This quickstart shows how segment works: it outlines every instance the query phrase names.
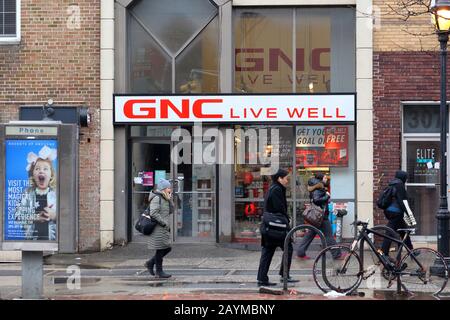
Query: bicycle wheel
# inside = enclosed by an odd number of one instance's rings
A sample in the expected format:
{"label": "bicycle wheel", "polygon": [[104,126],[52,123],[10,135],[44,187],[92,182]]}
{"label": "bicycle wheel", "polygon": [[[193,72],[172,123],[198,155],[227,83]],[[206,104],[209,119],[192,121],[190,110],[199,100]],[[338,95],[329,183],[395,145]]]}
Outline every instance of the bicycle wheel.
{"label": "bicycle wheel", "polygon": [[[331,290],[341,293],[350,293],[356,289],[361,283],[363,274],[361,261],[356,253],[350,251],[350,248],[342,245],[336,245],[327,247],[320,252],[314,262],[313,269],[313,275],[315,283],[325,294]],[[340,250],[341,254],[346,256],[343,260],[338,260],[334,259],[332,253],[336,250]]]}
{"label": "bicycle wheel", "polygon": [[[430,248],[415,248],[412,252],[405,255],[400,264],[405,269],[401,272],[400,277],[401,283],[404,289],[411,292],[425,292],[433,294],[439,294],[446,286],[448,279],[448,271],[446,262],[440,253]],[[444,270],[440,275],[436,270],[435,265],[444,266]]]}

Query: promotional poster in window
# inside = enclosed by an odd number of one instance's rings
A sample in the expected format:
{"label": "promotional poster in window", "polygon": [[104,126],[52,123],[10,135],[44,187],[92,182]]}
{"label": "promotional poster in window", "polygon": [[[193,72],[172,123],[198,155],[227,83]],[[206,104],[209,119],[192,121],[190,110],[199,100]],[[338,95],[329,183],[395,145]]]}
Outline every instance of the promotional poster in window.
{"label": "promotional poster in window", "polygon": [[297,166],[306,168],[311,167],[323,166],[336,167],[348,167],[348,128],[343,126],[337,126],[329,127],[325,126],[305,127],[298,126],[297,129],[297,147],[296,152]]}
{"label": "promotional poster in window", "polygon": [[58,161],[57,154],[58,144],[56,140],[5,140],[5,182],[4,241],[57,241],[58,194],[57,185]]}

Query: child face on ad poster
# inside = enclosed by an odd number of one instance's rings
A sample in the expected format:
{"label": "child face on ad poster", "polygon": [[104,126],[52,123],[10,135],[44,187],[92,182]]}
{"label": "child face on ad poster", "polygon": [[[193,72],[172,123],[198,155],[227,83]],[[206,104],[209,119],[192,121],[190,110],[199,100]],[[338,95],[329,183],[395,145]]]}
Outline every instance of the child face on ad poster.
{"label": "child face on ad poster", "polygon": [[[44,195],[49,193],[50,188],[55,189],[55,182],[56,178],[52,164],[50,160],[45,160],[38,158],[36,162],[32,167],[30,171],[31,179],[30,185],[34,188],[37,195]],[[47,206],[37,213],[37,221],[41,222],[56,221],[56,212],[53,203],[48,205],[48,198],[47,201]]]}
{"label": "child face on ad poster", "polygon": [[57,175],[58,169],[57,152],[58,140],[35,140],[7,139],[5,143],[5,172],[3,220],[3,240],[8,241],[57,241],[58,204],[57,199]]}
{"label": "child face on ad poster", "polygon": [[53,162],[57,156],[56,150],[44,145],[37,155],[32,152],[28,153],[27,159],[28,165],[27,167],[29,180],[29,186],[24,197],[34,209],[33,223],[29,225],[26,231],[26,238],[34,240],[56,240],[56,173],[53,167]]}

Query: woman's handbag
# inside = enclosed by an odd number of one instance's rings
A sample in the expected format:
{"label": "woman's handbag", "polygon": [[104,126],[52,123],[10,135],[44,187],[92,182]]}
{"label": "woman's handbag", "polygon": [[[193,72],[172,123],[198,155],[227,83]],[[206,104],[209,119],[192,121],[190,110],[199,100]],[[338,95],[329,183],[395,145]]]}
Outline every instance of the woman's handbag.
{"label": "woman's handbag", "polygon": [[135,229],[144,235],[150,235],[153,231],[157,225],[157,221],[151,217],[150,216],[147,208],[141,215],[135,225]]}
{"label": "woman's handbag", "polygon": [[309,206],[303,211],[302,215],[305,221],[315,227],[320,227],[323,221],[324,217],[324,210],[320,207],[311,202]]}

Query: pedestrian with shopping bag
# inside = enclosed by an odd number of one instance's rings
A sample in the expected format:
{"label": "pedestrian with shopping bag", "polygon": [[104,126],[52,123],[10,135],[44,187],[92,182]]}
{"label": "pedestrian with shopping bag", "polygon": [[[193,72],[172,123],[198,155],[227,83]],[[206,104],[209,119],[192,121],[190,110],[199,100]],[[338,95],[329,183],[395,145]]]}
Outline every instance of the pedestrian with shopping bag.
{"label": "pedestrian with shopping bag", "polygon": [[[335,245],[337,244],[332,234],[332,227],[329,218],[329,210],[328,205],[330,201],[330,194],[327,189],[328,179],[322,172],[316,172],[313,177],[308,180],[308,186],[309,196],[312,208],[306,209],[322,210],[323,214],[321,221],[315,226],[324,234],[327,246]],[[312,230],[308,230],[303,237],[297,250],[297,257],[302,260],[307,260],[311,258],[305,254],[308,248],[316,235],[316,232]],[[332,255],[334,259],[343,259],[344,257],[339,249],[332,250]],[[313,207],[317,205],[317,208]]]}

